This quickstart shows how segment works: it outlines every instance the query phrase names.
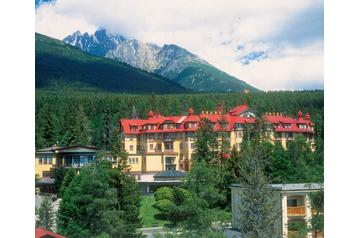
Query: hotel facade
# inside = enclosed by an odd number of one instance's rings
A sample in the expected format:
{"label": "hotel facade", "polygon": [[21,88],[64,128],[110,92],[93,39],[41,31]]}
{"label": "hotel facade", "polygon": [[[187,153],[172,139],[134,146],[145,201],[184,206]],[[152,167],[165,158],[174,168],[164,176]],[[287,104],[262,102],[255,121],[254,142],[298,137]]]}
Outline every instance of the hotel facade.
{"label": "hotel facade", "polygon": [[[142,174],[154,174],[160,172],[171,170],[188,171],[191,166],[193,153],[195,149],[195,140],[194,133],[199,128],[201,120],[205,118],[211,122],[214,130],[226,133],[230,146],[240,149],[240,144],[243,140],[244,130],[245,126],[255,126],[257,123],[255,111],[250,108],[246,105],[241,105],[234,108],[227,113],[224,113],[222,105],[218,105],[215,112],[202,112],[196,115],[192,108],[189,108],[186,115],[170,116],[165,116],[149,111],[146,119],[122,119],[119,121],[122,140],[123,145],[128,154],[128,162],[131,167],[131,173],[138,176],[139,181]],[[298,112],[297,118],[286,116],[281,113],[266,113],[264,116],[265,126],[267,129],[267,138],[273,142],[278,141],[286,148],[288,142],[293,139],[298,135],[303,135],[314,149],[314,126],[308,113],[304,117],[302,112]]]}

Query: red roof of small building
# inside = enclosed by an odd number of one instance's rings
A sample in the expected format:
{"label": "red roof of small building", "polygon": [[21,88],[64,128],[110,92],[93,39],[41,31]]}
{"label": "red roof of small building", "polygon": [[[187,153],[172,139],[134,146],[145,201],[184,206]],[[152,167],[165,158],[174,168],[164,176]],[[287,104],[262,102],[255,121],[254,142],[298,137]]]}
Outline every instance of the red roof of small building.
{"label": "red roof of small building", "polygon": [[221,158],[224,159],[229,159],[231,156],[231,154],[229,153],[221,153]]}
{"label": "red roof of small building", "polygon": [[36,228],[35,231],[35,238],[52,238],[50,237],[57,238],[66,238],[66,237],[55,233],[42,228]]}

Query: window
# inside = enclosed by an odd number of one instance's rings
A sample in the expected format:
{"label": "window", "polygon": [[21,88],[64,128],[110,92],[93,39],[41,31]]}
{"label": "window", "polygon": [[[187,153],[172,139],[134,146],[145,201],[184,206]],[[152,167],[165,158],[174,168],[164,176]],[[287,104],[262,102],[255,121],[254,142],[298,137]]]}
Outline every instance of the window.
{"label": "window", "polygon": [[162,148],[161,144],[157,144],[157,150],[160,151],[162,150]]}
{"label": "window", "polygon": [[190,144],[192,150],[193,149],[195,148],[195,144],[193,143]]}
{"label": "window", "polygon": [[51,172],[49,171],[43,171],[42,174],[43,177],[51,177]]}
{"label": "window", "polygon": [[153,134],[148,134],[148,139],[153,139]]}
{"label": "window", "polygon": [[166,157],[165,159],[165,163],[168,164],[173,164],[173,163],[175,159],[174,157]]}
{"label": "window", "polygon": [[166,142],[165,145],[165,150],[173,150],[173,143],[171,142]]}
{"label": "window", "polygon": [[287,206],[290,207],[297,207],[298,206],[298,202],[297,199],[288,199],[287,202]]}
{"label": "window", "polygon": [[153,144],[151,144],[149,145],[150,149],[151,150],[155,149],[154,148]]}
{"label": "window", "polygon": [[180,150],[184,149],[183,148],[183,144],[184,143],[180,142]]}
{"label": "window", "polygon": [[130,145],[130,151],[133,151],[133,145]]}
{"label": "window", "polygon": [[44,163],[43,162],[42,157],[39,158],[39,163],[40,165]]}
{"label": "window", "polygon": [[235,126],[235,128],[243,128],[243,124],[239,123],[236,123]]}
{"label": "window", "polygon": [[236,137],[238,138],[242,138],[243,136],[243,131],[236,131]]}
{"label": "window", "polygon": [[176,157],[166,157],[165,160],[165,169],[168,170],[176,170],[176,165],[174,164],[175,158]]}

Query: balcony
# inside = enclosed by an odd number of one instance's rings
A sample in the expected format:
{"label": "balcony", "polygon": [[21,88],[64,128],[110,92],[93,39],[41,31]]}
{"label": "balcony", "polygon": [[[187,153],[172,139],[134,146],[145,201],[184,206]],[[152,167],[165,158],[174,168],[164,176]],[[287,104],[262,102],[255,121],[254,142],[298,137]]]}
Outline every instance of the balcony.
{"label": "balcony", "polygon": [[299,206],[295,207],[287,207],[287,212],[288,216],[302,216],[306,215],[305,207],[303,206]]}

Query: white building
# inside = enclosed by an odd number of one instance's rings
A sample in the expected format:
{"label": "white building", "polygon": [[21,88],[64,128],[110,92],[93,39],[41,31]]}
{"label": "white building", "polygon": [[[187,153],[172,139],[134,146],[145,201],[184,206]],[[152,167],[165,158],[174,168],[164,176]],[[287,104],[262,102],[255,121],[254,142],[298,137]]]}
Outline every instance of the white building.
{"label": "white building", "polygon": [[[273,194],[274,198],[277,202],[277,209],[280,209],[282,212],[278,222],[277,223],[281,230],[277,230],[277,234],[282,234],[282,237],[286,238],[295,237],[298,233],[293,229],[289,229],[290,224],[300,222],[305,222],[309,227],[312,216],[312,211],[310,201],[309,194],[321,190],[321,184],[304,184],[271,184],[270,186],[273,190]],[[240,198],[243,187],[238,184],[234,184],[231,186],[232,206],[232,228],[238,230],[239,230],[240,211]],[[311,232],[307,233],[307,238],[313,237]],[[323,237],[320,233],[319,237]]]}

